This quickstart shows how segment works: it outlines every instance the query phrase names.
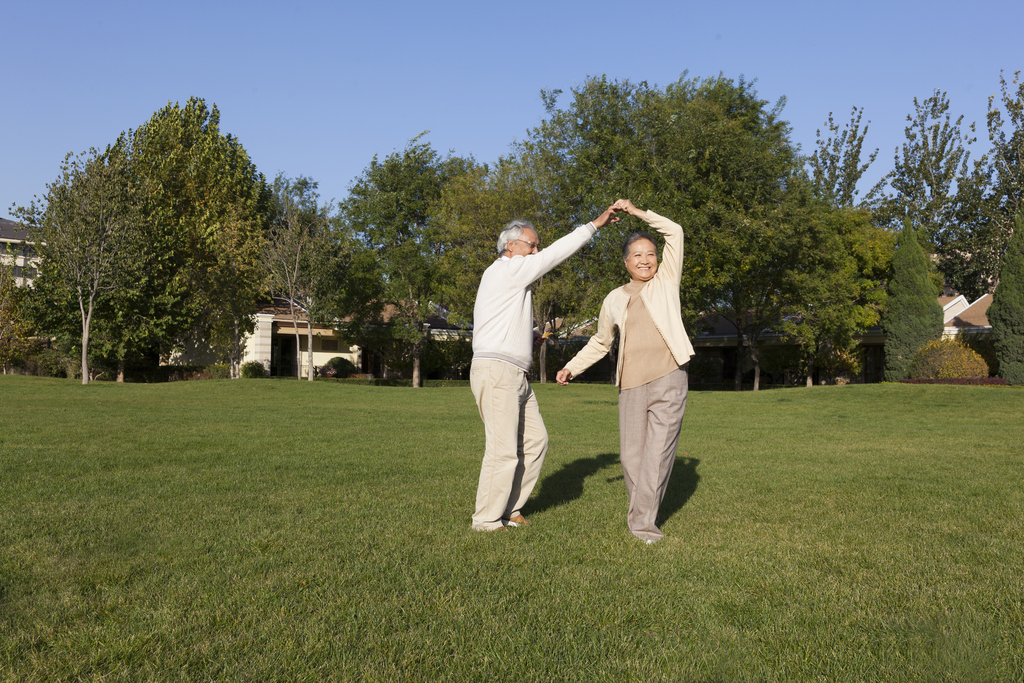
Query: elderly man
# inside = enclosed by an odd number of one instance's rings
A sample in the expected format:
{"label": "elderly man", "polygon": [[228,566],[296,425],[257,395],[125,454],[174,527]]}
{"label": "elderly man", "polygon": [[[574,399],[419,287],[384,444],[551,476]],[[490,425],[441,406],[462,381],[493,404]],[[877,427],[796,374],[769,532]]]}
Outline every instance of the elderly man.
{"label": "elderly man", "polygon": [[533,226],[528,221],[516,220],[508,224],[499,236],[497,247],[500,258],[487,268],[480,283],[474,309],[473,358],[470,377],[472,390],[485,428],[486,443],[471,528],[480,531],[491,531],[529,524],[520,511],[538,479],[548,445],[548,437],[535,396],[528,382],[534,344],[531,285],[582,247],[602,226],[620,220],[612,216],[617,209],[610,206],[601,216],[556,241],[540,252],[540,240]]}

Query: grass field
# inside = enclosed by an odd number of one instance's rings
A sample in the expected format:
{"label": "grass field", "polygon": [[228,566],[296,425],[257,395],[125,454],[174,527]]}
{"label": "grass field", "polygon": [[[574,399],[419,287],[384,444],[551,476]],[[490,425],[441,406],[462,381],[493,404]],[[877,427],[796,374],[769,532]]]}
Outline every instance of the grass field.
{"label": "grass field", "polygon": [[496,535],[469,531],[484,434],[468,389],[405,389],[264,380],[125,385],[0,376],[0,681],[172,681],[1024,681],[1024,391],[989,387],[872,385],[734,393],[691,393],[677,463],[662,513],[665,541],[648,547],[629,536],[625,526],[625,492],[618,461],[616,390],[608,386],[535,386],[553,443],[539,485],[525,511],[535,524]]}

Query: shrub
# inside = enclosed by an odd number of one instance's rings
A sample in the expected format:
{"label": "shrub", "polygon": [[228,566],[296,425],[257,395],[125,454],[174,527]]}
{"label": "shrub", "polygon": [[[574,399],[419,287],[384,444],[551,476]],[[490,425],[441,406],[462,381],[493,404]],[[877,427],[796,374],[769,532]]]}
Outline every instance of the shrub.
{"label": "shrub", "polygon": [[989,372],[988,367],[982,357],[958,340],[948,339],[941,339],[929,342],[920,348],[913,358],[910,369],[910,378],[915,379],[936,379],[988,377]]}
{"label": "shrub", "polygon": [[230,379],[231,375],[231,369],[229,365],[225,364],[215,364],[207,367],[207,370],[212,379]]}
{"label": "shrub", "polygon": [[320,372],[321,376],[339,378],[346,378],[357,372],[356,366],[348,359],[341,357],[334,357],[329,360],[321,367]]}
{"label": "shrub", "polygon": [[264,378],[266,375],[264,364],[258,361],[249,361],[242,364],[240,368],[240,374],[242,378],[247,378],[251,379],[256,378]]}
{"label": "shrub", "polygon": [[957,338],[966,346],[977,353],[985,362],[989,369],[989,376],[994,377],[999,376],[999,363],[994,341],[992,334],[972,331],[961,331]]}

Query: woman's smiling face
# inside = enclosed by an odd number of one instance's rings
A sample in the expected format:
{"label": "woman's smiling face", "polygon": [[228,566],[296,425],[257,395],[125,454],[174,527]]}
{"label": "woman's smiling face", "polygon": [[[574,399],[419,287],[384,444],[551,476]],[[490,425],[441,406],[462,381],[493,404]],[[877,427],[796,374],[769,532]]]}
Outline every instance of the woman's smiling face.
{"label": "woman's smiling face", "polygon": [[653,278],[657,271],[658,265],[656,246],[648,239],[638,239],[630,245],[624,261],[632,280],[645,282]]}

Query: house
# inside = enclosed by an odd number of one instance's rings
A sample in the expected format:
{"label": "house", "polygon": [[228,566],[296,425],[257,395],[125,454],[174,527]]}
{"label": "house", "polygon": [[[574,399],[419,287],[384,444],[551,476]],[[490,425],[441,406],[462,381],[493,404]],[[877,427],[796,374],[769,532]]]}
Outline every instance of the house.
{"label": "house", "polygon": [[0,262],[7,265],[14,264],[14,276],[16,286],[24,286],[36,278],[39,259],[32,245],[27,242],[28,234],[22,225],[6,219],[0,218]]}
{"label": "house", "polygon": [[[256,314],[256,324],[252,335],[245,339],[242,364],[253,361],[263,364],[269,376],[296,377],[296,328],[299,334],[298,349],[302,352],[300,369],[302,378],[308,376],[308,319],[305,309],[296,304],[294,319],[287,298],[275,297],[260,306]],[[337,330],[329,326],[314,324],[312,328],[313,340],[313,368],[323,367],[329,360],[339,356],[347,359],[358,368],[363,364],[363,351],[357,346],[350,346],[341,339]],[[171,355],[167,362],[172,365],[210,365],[220,361],[218,354],[205,342],[198,340]]]}
{"label": "house", "polygon": [[[309,324],[305,309],[295,304],[295,319],[286,298],[275,297],[272,301],[262,305],[256,315],[256,326],[252,336],[247,339],[243,362],[258,361],[266,367],[270,376],[296,376],[296,329],[299,336],[298,349],[301,353],[300,377],[308,377],[308,342]],[[339,356],[345,358],[359,368],[362,363],[362,353],[359,347],[349,345],[340,339],[337,329],[329,326],[314,324],[312,328],[312,356],[314,368],[321,367],[328,361]]]}
{"label": "house", "polygon": [[939,297],[939,301],[943,308],[944,338],[951,338],[963,333],[973,332],[988,334],[992,328],[987,318],[987,311],[994,297],[989,292],[972,303],[968,303],[963,295]]}

